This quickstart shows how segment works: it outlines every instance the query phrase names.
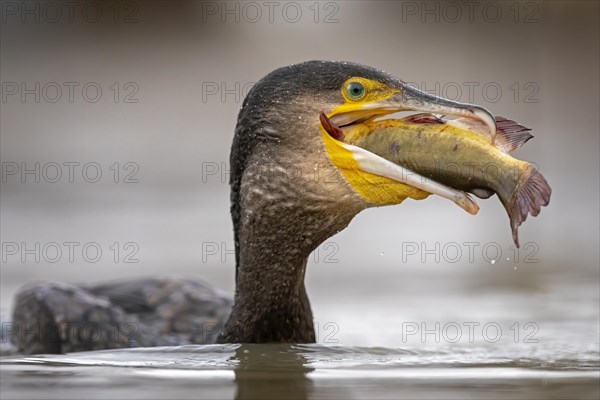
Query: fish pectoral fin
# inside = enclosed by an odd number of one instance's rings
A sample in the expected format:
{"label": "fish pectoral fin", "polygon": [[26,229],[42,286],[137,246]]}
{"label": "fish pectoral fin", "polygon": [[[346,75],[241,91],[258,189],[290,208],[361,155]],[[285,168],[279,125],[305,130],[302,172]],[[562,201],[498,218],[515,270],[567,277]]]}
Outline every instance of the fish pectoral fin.
{"label": "fish pectoral fin", "polygon": [[[495,119],[497,128],[495,140],[493,145],[504,153],[510,153],[520,147],[534,136],[530,134],[531,129],[523,126],[511,120],[496,115]],[[447,121],[447,124],[460,129],[465,129],[483,136],[491,140],[493,137],[487,125],[478,120],[467,118],[460,118]]]}
{"label": "fish pectoral fin", "polygon": [[348,150],[352,152],[354,158],[358,164],[360,169],[366,172],[385,177],[393,180],[451,200],[470,214],[475,215],[479,211],[479,207],[472,197],[463,191],[457,190],[425,177],[362,148],[344,143],[343,146]]}
{"label": "fish pectoral fin", "polygon": [[482,188],[476,188],[469,191],[473,194],[479,198],[484,199],[486,199],[492,196],[495,192],[490,189]]}

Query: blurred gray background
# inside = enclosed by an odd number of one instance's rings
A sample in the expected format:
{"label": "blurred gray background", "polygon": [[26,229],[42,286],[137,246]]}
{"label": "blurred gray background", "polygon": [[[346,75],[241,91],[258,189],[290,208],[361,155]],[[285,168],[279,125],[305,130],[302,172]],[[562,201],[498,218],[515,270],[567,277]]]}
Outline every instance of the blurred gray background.
{"label": "blurred gray background", "polygon": [[[520,229],[522,248],[517,255],[512,245],[508,218],[497,197],[479,202],[482,210],[475,218],[440,197],[365,211],[344,231],[327,241],[311,258],[306,282],[317,322],[337,321],[341,343],[365,344],[398,343],[397,331],[381,326],[395,320],[439,319],[566,321],[564,333],[578,334],[597,348],[599,256],[599,3],[594,1],[504,2],[474,2],[472,10],[463,3],[370,1],[298,2],[173,2],[77,3],[71,15],[64,4],[53,10],[41,2],[2,2],[1,34],[1,232],[2,238],[1,311],[8,315],[16,288],[33,280],[91,282],[141,276],[196,276],[232,293],[234,286],[234,264],[227,165],[238,109],[250,85],[278,66],[315,59],[355,61],[383,69],[425,90],[459,100],[477,103],[533,129],[534,137],[515,156],[536,163],[553,188],[551,204],[536,218],[529,218]],[[23,170],[38,168],[39,183],[34,173],[22,175]],[[567,324],[570,317],[590,325]],[[57,164],[63,176],[56,179]]]}

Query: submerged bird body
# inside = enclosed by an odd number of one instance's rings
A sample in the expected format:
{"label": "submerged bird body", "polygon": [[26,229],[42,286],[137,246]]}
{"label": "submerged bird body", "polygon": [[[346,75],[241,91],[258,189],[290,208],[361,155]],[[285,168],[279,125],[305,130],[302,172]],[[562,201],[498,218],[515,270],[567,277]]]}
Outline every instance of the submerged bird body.
{"label": "submerged bird body", "polygon": [[487,198],[496,193],[509,214],[514,241],[518,245],[517,228],[526,218],[529,213],[535,216],[540,212],[540,207],[548,204],[551,190],[544,178],[530,163],[513,158],[508,153],[519,147],[532,137],[526,128],[503,118],[497,118],[498,136],[495,145],[490,144],[490,133],[483,127],[461,119],[446,121],[430,115],[414,115],[407,118],[365,122],[346,132],[344,142],[363,148],[422,176],[460,190],[472,193],[481,198]]}

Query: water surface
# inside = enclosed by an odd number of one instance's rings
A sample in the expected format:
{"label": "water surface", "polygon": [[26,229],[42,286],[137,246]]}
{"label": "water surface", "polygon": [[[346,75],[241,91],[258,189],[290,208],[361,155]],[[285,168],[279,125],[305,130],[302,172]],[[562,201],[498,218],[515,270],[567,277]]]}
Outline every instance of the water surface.
{"label": "water surface", "polygon": [[86,352],[61,355],[15,356],[4,357],[1,364],[2,398],[112,399],[116,398],[141,399],[185,398],[196,399],[234,398],[245,399],[261,398],[284,399],[290,398],[367,399],[429,398],[442,399],[470,398],[487,399],[597,399],[600,393],[598,353],[592,349],[582,353],[539,346],[524,353],[522,345],[506,346],[435,346],[431,348],[398,348],[309,345],[233,345],[199,345]]}

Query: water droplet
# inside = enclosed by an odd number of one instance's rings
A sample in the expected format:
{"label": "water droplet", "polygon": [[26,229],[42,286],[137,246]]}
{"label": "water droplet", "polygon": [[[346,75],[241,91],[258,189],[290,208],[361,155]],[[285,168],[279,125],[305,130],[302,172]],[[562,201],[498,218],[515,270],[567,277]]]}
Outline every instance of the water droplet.
{"label": "water droplet", "polygon": [[496,261],[497,260],[493,259],[489,261],[492,263],[490,264],[494,265],[496,262]]}
{"label": "water droplet", "polygon": [[514,270],[517,270],[517,266],[516,267],[515,265]]}
{"label": "water droplet", "polygon": [[249,350],[245,349],[243,352],[246,354],[250,352]]}
{"label": "water droplet", "polygon": [[384,254],[384,252],[381,252],[380,255],[383,256]]}

